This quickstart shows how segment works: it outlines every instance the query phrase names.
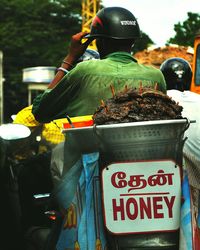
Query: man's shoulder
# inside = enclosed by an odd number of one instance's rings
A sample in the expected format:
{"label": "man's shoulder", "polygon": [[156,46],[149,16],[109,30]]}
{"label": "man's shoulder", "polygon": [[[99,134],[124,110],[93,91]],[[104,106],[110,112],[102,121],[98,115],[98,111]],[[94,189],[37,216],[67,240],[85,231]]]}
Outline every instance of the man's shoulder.
{"label": "man's shoulder", "polygon": [[149,65],[138,63],[138,66],[144,69],[145,70],[154,72],[159,73],[161,73],[161,71],[157,68],[151,65]]}
{"label": "man's shoulder", "polygon": [[101,65],[104,60],[97,59],[94,59],[90,60],[81,62],[78,64],[77,65],[78,68],[86,68],[92,66],[93,67],[95,65],[100,64]]}
{"label": "man's shoulder", "polygon": [[161,71],[157,68],[153,66],[149,65],[141,64],[139,64],[135,67],[137,67],[138,72],[140,72],[140,76],[142,74],[147,78],[152,79],[156,79],[160,82],[165,82],[164,77]]}
{"label": "man's shoulder", "polygon": [[174,89],[170,89],[172,90],[167,90],[167,95],[173,98],[180,98],[182,96],[182,92],[178,90]]}
{"label": "man's shoulder", "polygon": [[158,69],[150,65],[146,65],[137,63],[137,61],[135,61],[131,63],[127,63],[127,62],[122,65],[120,61],[111,60],[108,58],[104,58],[106,59],[99,59],[84,61],[80,63],[74,68],[73,72],[73,76],[78,77],[87,74],[109,74],[112,72],[118,72],[120,67],[122,67],[122,71],[119,72],[123,75],[126,70],[128,75],[133,74],[137,72],[137,76],[143,76],[150,79],[158,78],[158,80],[163,81],[163,77],[162,72]]}
{"label": "man's shoulder", "polygon": [[181,91],[174,89],[170,90],[168,90],[167,93],[169,96],[175,99],[180,100],[187,102],[200,102],[200,95],[194,92],[188,91],[181,92]]}
{"label": "man's shoulder", "polygon": [[193,99],[195,101],[200,102],[200,94],[194,93],[196,92],[188,91],[184,91],[184,92],[189,98],[190,96],[192,100]]}
{"label": "man's shoulder", "polygon": [[74,69],[70,73],[70,77],[76,77],[74,78],[81,77],[87,75],[101,75],[106,72],[108,72],[107,69],[110,65],[105,58],[105,60],[95,59],[91,59],[93,60],[84,61],[80,63],[78,63]]}

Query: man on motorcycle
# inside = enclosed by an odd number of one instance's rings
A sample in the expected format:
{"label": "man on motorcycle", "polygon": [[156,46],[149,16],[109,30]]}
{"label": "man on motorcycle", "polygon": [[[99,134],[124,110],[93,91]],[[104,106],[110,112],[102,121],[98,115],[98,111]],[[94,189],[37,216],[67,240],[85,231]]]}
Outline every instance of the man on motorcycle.
{"label": "man on motorcycle", "polygon": [[[110,87],[112,84],[116,92],[121,90],[126,86],[138,88],[141,84],[144,86],[153,87],[157,85],[159,90],[166,92],[166,87],[164,78],[161,71],[152,67],[139,64],[131,55],[131,48],[134,44],[136,39],[140,38],[141,34],[137,20],[131,12],[121,7],[109,7],[103,9],[98,12],[92,23],[90,35],[82,32],[73,36],[68,54],[63,61],[53,82],[48,90],[34,99],[32,111],[36,119],[41,122],[48,122],[54,119],[65,117],[66,115],[75,116],[90,115],[94,113],[95,109],[103,99],[108,99],[111,95]],[[94,62],[87,61],[79,64],[73,67],[79,57],[83,54],[87,47],[95,38],[97,47],[101,59]],[[83,44],[82,39],[88,39]]]}
{"label": "man on motorcycle", "polygon": [[192,70],[190,65],[185,59],[177,57],[173,57],[175,58],[170,58],[164,61],[160,67],[160,68],[165,78],[167,86],[167,94],[180,104],[183,108],[183,117],[186,117],[191,120],[195,120],[196,122],[190,125],[189,129],[185,133],[188,138],[185,143],[183,151],[184,155],[184,159],[186,160],[190,184],[196,188],[200,190],[200,185],[199,181],[200,175],[199,169],[200,163],[200,156],[199,152],[200,144],[200,140],[199,133],[200,135],[199,116],[199,112],[198,108],[200,104],[200,95],[196,93],[190,91],[190,88],[192,76]]}
{"label": "man on motorcycle", "polygon": [[192,167],[189,170],[189,174],[191,182],[194,186],[200,189],[199,178],[200,174],[196,174],[199,172],[200,157],[199,150],[200,146],[199,129],[199,112],[198,108],[200,104],[200,95],[196,93],[190,91],[190,87],[192,78],[192,70],[190,65],[185,59],[177,57],[173,57],[168,59],[163,62],[160,68],[165,78],[167,86],[167,94],[180,104],[183,108],[183,117],[186,117],[191,120],[196,120],[196,123],[190,125],[189,129],[185,132],[188,138],[185,143],[184,150],[184,155],[186,158],[190,158],[191,163],[187,166],[196,165],[196,168]]}
{"label": "man on motorcycle", "polygon": [[[70,48],[68,54],[59,68],[55,78],[45,92],[34,99],[32,111],[36,119],[40,122],[48,122],[52,120],[65,117],[69,115],[70,117],[88,115],[92,115],[102,99],[107,99],[111,96],[110,85],[114,86],[115,91],[120,91],[126,86],[139,88],[142,82],[142,86],[155,87],[156,84],[159,90],[166,92],[166,87],[164,78],[162,74],[159,70],[152,67],[138,64],[131,54],[131,48],[136,39],[140,37],[140,30],[137,21],[131,12],[123,8],[114,7],[102,9],[97,14],[93,21],[91,29],[91,33],[87,35],[81,32],[73,36]],[[101,60],[89,61],[80,63],[73,67],[79,57],[83,54],[90,42],[95,39]],[[82,171],[82,165],[79,169],[75,168],[75,173],[71,176],[77,178],[70,187],[68,194],[73,196],[73,187],[77,185],[76,180],[80,181],[76,170]],[[86,43],[82,43],[83,38],[87,39]],[[74,178],[67,178],[67,182],[69,182]],[[62,244],[60,240],[58,244]],[[90,156],[87,160],[90,161]],[[68,202],[72,201],[69,198]],[[91,234],[94,235],[94,230]],[[81,236],[86,236],[86,233]]]}
{"label": "man on motorcycle", "polygon": [[174,57],[175,58],[170,58],[164,61],[161,66],[160,69],[165,77],[166,82],[167,86],[167,94],[171,97],[183,107],[183,117],[186,117],[190,120],[194,120],[197,122],[190,124],[190,128],[186,130],[185,135],[187,138],[184,145],[183,150],[183,155],[184,165],[186,169],[188,176],[189,182],[192,192],[192,199],[194,211],[194,225],[198,224],[198,228],[200,224],[199,208],[200,200],[199,196],[200,184],[199,180],[200,176],[199,165],[200,167],[200,155],[199,151],[200,145],[200,125],[199,112],[198,108],[200,105],[200,95],[196,93],[190,91],[190,87],[192,78],[192,72],[190,64],[182,58]]}

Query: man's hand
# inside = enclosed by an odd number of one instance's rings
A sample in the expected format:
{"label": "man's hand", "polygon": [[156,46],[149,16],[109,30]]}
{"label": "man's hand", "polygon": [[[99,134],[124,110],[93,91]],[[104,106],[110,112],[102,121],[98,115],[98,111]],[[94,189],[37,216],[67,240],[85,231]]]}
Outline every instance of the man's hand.
{"label": "man's hand", "polygon": [[[64,58],[64,60],[61,65],[61,68],[64,69],[69,70],[75,65],[77,61],[83,54],[93,39],[87,39],[83,44],[82,40],[87,33],[85,32],[81,32],[72,36],[71,41],[70,48],[69,46],[69,51],[68,55]],[[62,69],[62,71],[58,71],[54,78],[48,86],[48,89],[51,89],[55,87],[64,76],[65,74],[65,73]]]}
{"label": "man's hand", "polygon": [[71,43],[69,47],[69,51],[67,57],[64,59],[68,62],[73,65],[77,63],[76,62],[83,54],[87,48],[90,43],[91,43],[93,39],[87,39],[83,44],[82,39],[85,38],[83,37],[89,33],[84,32],[80,32],[72,36],[71,41]]}

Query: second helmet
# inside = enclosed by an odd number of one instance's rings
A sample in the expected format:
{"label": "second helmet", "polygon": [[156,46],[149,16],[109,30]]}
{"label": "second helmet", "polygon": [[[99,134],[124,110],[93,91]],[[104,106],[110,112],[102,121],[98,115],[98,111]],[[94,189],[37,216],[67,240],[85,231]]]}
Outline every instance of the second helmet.
{"label": "second helmet", "polygon": [[161,64],[160,69],[164,75],[168,90],[172,89],[176,89],[182,91],[191,89],[190,88],[192,76],[192,70],[190,65],[189,62],[182,58],[177,57],[173,57],[166,60]]}

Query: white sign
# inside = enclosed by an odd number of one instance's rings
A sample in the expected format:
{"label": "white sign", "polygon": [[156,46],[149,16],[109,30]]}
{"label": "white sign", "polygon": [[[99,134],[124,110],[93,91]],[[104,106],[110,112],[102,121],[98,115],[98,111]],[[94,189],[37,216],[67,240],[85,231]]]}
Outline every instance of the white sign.
{"label": "white sign", "polygon": [[103,199],[105,222],[107,229],[114,234],[127,233],[152,232],[178,230],[180,222],[181,190],[181,184],[180,169],[174,162],[169,160],[170,161],[159,161],[137,162],[115,163],[108,166],[102,172]]}

